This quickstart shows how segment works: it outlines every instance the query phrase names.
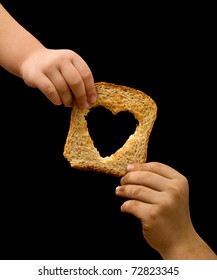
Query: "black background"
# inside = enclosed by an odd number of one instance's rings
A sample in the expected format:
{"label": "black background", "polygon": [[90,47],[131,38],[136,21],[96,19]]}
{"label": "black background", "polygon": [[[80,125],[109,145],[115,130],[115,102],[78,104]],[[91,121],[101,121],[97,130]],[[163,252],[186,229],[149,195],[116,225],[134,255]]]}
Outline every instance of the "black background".
{"label": "black background", "polygon": [[[216,203],[215,156],[216,152],[215,129],[214,75],[210,65],[213,61],[211,18],[205,22],[203,15],[212,11],[203,7],[173,6],[139,4],[117,6],[113,4],[75,3],[64,0],[60,2],[48,1],[3,1],[4,5],[15,18],[47,47],[72,49],[81,55],[91,68],[96,82],[103,81],[134,87],[145,92],[153,98],[158,106],[158,115],[149,142],[148,161],[156,160],[174,167],[188,178],[190,185],[190,202],[192,221],[197,231],[216,252]],[[115,196],[115,189],[120,179],[109,175],[73,170],[62,154],[69,126],[71,112],[69,108],[53,105],[38,90],[27,87],[22,80],[0,68],[1,124],[1,175],[0,202],[1,218],[0,241],[0,259],[162,259],[143,239],[140,221],[134,217],[120,212],[120,206],[124,200]]]}

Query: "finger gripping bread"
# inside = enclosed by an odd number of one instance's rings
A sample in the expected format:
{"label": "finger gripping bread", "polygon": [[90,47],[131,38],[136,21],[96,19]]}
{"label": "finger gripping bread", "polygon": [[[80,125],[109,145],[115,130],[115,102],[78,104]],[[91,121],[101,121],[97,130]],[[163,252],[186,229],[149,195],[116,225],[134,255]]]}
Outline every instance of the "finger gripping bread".
{"label": "finger gripping bread", "polygon": [[[155,121],[157,113],[157,105],[148,95],[141,91],[130,87],[103,82],[95,83],[97,94],[98,94],[97,101],[87,109],[80,109],[74,101],[72,110],[69,129],[64,148],[63,156],[70,162],[71,167],[82,170],[87,170],[110,174],[116,176],[123,176],[126,172],[127,165],[131,163],[142,163],[146,162],[149,137]],[[115,116],[118,112],[125,111],[132,113],[138,122],[134,133],[130,135],[125,144],[110,156],[102,157],[101,156],[89,134],[87,122],[85,118],[92,108],[98,106],[102,106],[111,111]]]}

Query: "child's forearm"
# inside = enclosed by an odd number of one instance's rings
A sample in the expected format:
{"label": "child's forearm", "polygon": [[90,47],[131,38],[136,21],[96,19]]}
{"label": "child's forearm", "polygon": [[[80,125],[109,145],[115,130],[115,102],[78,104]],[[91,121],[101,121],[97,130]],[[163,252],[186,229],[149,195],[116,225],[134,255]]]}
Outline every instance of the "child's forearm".
{"label": "child's forearm", "polygon": [[39,41],[24,28],[7,12],[0,3],[0,65],[8,71],[20,77],[21,76],[20,71],[23,61],[33,52],[39,50],[44,47]]}
{"label": "child's forearm", "polygon": [[167,250],[161,254],[162,258],[167,260],[171,259],[176,260],[217,260],[217,256],[215,253],[201,237],[195,232],[195,234],[193,234],[189,240],[185,240],[185,242],[178,244],[177,243],[171,251],[171,248]]}

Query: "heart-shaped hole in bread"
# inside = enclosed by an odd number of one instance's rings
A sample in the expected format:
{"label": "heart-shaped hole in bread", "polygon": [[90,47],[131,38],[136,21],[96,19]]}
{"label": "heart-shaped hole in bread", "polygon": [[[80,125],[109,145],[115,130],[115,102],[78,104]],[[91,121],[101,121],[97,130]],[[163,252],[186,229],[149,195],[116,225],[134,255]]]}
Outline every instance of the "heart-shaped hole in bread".
{"label": "heart-shaped hole in bread", "polygon": [[95,148],[96,148],[102,157],[109,156],[115,153],[118,149],[122,147],[129,137],[129,136],[135,132],[136,126],[138,123],[133,114],[127,111],[121,111],[115,115],[109,110],[102,106],[98,106],[92,108],[85,118],[87,122],[88,131],[90,136],[94,143]]}

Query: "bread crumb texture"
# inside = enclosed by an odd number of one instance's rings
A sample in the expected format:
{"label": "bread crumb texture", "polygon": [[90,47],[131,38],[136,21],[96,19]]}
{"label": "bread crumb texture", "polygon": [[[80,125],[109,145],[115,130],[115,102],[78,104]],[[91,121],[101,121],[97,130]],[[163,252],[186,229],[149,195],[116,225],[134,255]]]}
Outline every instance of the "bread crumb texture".
{"label": "bread crumb texture", "polygon": [[[67,136],[63,154],[65,158],[69,161],[71,167],[81,170],[86,170],[99,172],[117,176],[123,176],[126,172],[127,165],[131,163],[145,163],[147,159],[148,142],[157,114],[157,106],[153,99],[145,93],[139,90],[126,86],[103,82],[95,83],[98,96],[96,102],[87,109],[80,109],[75,102],[72,108],[69,130]],[[101,157],[90,136],[88,129],[87,122],[85,118],[92,108],[98,106],[102,106],[111,111],[115,116],[118,112],[125,111],[132,113],[138,122],[134,134],[131,134],[123,146],[110,156]]]}

